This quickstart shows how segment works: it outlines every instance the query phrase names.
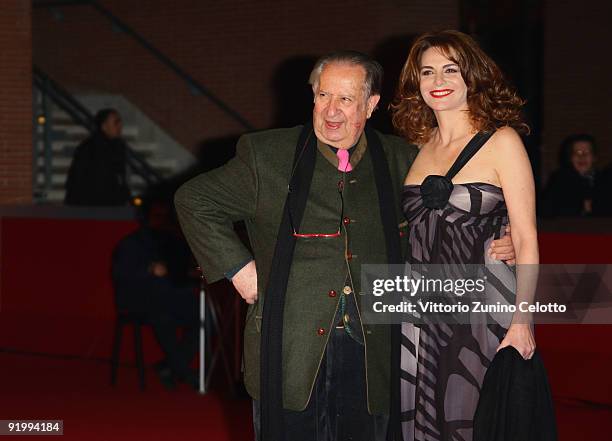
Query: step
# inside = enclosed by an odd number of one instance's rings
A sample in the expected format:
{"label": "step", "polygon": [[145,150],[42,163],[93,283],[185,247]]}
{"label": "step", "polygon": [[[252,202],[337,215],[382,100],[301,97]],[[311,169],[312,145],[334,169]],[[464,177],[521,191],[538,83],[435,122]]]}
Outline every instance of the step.
{"label": "step", "polygon": [[[80,142],[78,142],[67,140],[56,140],[51,143],[51,147],[53,152],[53,156],[56,157],[61,156],[72,157],[74,151]],[[129,146],[141,156],[148,157],[153,156],[158,149],[158,144],[153,142],[139,142],[131,143],[130,141]],[[44,151],[44,143],[39,141],[36,145],[38,152],[42,155]]]}
{"label": "step", "polygon": [[[64,190],[67,176],[66,174],[56,174],[51,176],[51,190]],[[133,174],[129,176],[129,186],[132,191],[136,189],[142,190],[147,187],[147,183],[142,177],[138,175]],[[35,186],[42,190],[45,186],[45,182],[44,175],[40,174],[36,178]]]}
{"label": "step", "polygon": [[[64,188],[68,172],[68,167],[65,162],[62,166],[54,167],[51,174],[51,188]],[[143,188],[147,186],[146,180],[139,175],[132,171],[128,171],[128,177],[130,188]],[[45,186],[45,169],[39,164],[38,172],[36,175],[35,185],[43,187]],[[160,166],[155,168],[155,171],[162,176],[168,176],[172,174],[173,170],[172,166],[166,165],[168,166]]]}
{"label": "step", "polygon": [[46,196],[44,200],[48,202],[57,202],[62,203],[64,199],[65,195],[65,191],[62,189],[53,189],[45,192]]}
{"label": "step", "polygon": [[[63,156],[54,156],[51,162],[53,171],[57,168],[67,169],[71,166],[72,159],[71,157]],[[40,169],[44,168],[45,162],[45,157],[38,157],[36,162]]]}
{"label": "step", "polygon": [[[67,178],[67,174],[63,173],[55,173],[51,175],[51,187],[64,187]],[[35,184],[36,185],[44,186],[45,182],[45,178],[44,174],[37,174]]]}
{"label": "step", "polygon": [[[62,132],[71,135],[81,135],[84,137],[89,136],[89,130],[81,125],[71,120],[51,120],[51,129],[56,132]],[[123,125],[122,136],[125,137],[138,137],[140,130],[137,126],[129,124],[124,126]],[[42,128],[41,124],[37,126]]]}
{"label": "step", "polygon": [[[152,158],[147,161],[148,165],[155,169],[174,169],[176,166],[176,160],[171,158]],[[52,169],[61,168],[69,168],[72,161],[72,157],[68,156],[54,156],[51,161]],[[39,156],[36,162],[40,168],[44,168],[45,162],[45,157]]]}
{"label": "step", "polygon": [[[56,189],[63,189],[65,185],[67,174],[63,173],[59,173],[51,175],[51,188]],[[137,187],[141,187],[146,186],[146,181],[142,177],[138,175],[133,174],[129,176],[130,188]],[[44,174],[40,174],[36,176],[36,181],[35,185],[40,187],[44,187],[45,183]]]}

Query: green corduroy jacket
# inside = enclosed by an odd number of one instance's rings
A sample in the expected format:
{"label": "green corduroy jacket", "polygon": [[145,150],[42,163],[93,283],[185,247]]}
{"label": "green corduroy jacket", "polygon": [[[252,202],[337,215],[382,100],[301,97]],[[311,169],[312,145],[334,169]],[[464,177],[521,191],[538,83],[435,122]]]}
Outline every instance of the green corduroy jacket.
{"label": "green corduroy jacket", "polygon": [[[258,282],[258,302],[250,306],[247,314],[244,335],[244,373],[246,389],[255,400],[259,398],[260,347],[262,306],[269,277],[275,276],[271,265],[297,141],[302,127],[263,131],[242,136],[238,142],[236,156],[224,166],[196,177],[182,186],[176,193],[175,204],[184,233],[208,281],[216,281],[252,255],[234,233],[233,222],[241,220],[245,221],[257,268]],[[386,263],[386,249],[372,165],[367,151],[346,178],[344,193],[344,216],[348,218],[342,237],[327,239],[315,238],[297,239],[286,295],[283,334],[283,386],[284,408],[292,410],[303,410],[308,403],[329,335],[334,325],[333,320],[347,276],[346,251],[350,253],[349,265],[355,291],[359,292],[361,263]],[[325,154],[320,144],[310,191],[300,231],[307,233],[329,233],[337,229],[340,213],[340,203],[337,186],[340,174],[333,163],[333,155]],[[368,402],[371,414],[387,413],[389,405],[390,353],[389,327],[381,325],[364,325]],[[397,137],[378,133],[385,152],[394,186],[398,225],[404,220],[399,206],[403,180],[417,152],[416,148]]]}

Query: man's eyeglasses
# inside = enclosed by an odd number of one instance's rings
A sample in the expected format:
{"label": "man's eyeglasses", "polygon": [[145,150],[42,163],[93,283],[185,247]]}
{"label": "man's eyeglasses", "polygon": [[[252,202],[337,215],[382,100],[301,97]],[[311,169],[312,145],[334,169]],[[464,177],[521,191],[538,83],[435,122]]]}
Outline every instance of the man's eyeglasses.
{"label": "man's eyeglasses", "polygon": [[[340,214],[337,231],[333,233],[302,233],[298,232],[294,225],[293,218],[291,213],[290,204],[288,204],[288,213],[293,237],[300,238],[333,238],[341,236],[341,232],[344,215],[344,203],[343,196],[344,182],[341,178],[337,186],[340,199]],[[291,186],[288,186],[289,197],[291,197],[292,192],[291,190]]]}

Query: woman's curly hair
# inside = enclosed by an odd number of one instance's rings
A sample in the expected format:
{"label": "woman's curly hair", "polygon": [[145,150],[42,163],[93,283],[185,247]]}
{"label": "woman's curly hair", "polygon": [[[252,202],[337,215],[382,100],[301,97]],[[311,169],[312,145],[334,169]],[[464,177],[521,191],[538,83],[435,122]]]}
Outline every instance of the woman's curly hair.
{"label": "woman's curly hair", "polygon": [[511,126],[520,133],[529,133],[529,128],[522,120],[521,109],[525,102],[518,96],[516,92],[505,80],[498,66],[482,50],[470,36],[454,30],[425,33],[417,38],[412,47],[407,60],[402,70],[396,95],[391,105],[392,118],[395,129],[410,142],[421,145],[428,141],[437,123],[434,113],[424,101],[420,92],[420,64],[423,53],[428,49],[433,47],[441,51],[443,55],[458,65],[467,87],[467,101],[471,122],[475,129],[481,131],[492,131],[503,126]]}

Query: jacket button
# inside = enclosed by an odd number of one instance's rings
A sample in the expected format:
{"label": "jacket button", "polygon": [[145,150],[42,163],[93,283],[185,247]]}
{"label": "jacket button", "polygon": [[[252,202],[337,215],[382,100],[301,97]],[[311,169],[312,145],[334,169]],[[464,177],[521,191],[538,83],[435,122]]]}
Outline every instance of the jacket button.
{"label": "jacket button", "polygon": [[352,253],[348,251],[346,253],[346,258],[347,260],[351,260],[353,257]]}
{"label": "jacket button", "polygon": [[348,285],[343,288],[343,293],[347,295],[348,295],[352,292],[352,288]]}
{"label": "jacket button", "polygon": [[331,290],[328,292],[328,296],[334,298],[332,297],[336,297],[337,293],[335,290]]}
{"label": "jacket button", "polygon": [[343,220],[344,225],[349,225],[351,223],[351,219],[348,217],[344,217]]}
{"label": "jacket button", "polygon": [[320,328],[317,330],[317,334],[320,336],[323,336],[325,334],[325,330],[324,328]]}

